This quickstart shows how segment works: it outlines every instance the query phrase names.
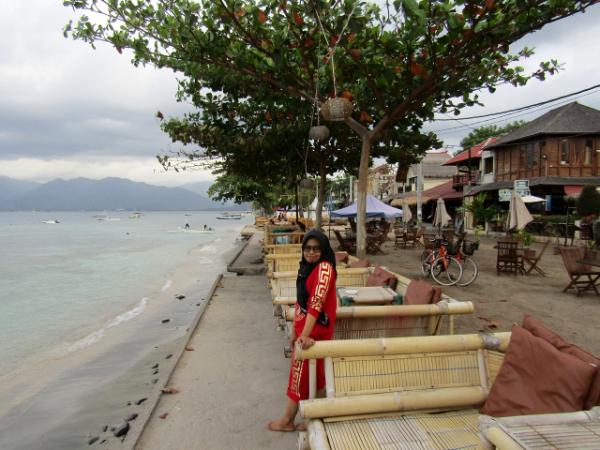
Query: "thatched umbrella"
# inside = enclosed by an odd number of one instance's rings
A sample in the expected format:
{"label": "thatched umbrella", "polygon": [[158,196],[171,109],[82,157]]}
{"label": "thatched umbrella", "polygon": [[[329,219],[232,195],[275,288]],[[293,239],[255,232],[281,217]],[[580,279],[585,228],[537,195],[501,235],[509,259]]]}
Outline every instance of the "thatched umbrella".
{"label": "thatched umbrella", "polygon": [[403,199],[402,204],[402,213],[403,211],[402,219],[404,223],[408,223],[412,218],[412,213],[408,204],[408,203],[407,199]]}
{"label": "thatched umbrella", "polygon": [[437,206],[435,212],[433,223],[434,227],[437,226],[440,231],[442,227],[447,225],[451,221],[451,217],[448,213],[446,209],[444,200],[440,197],[437,201]]}

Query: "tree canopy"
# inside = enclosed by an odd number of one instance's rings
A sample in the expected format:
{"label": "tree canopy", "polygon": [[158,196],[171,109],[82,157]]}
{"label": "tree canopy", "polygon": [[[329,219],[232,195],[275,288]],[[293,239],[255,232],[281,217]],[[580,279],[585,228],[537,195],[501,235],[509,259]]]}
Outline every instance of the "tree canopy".
{"label": "tree canopy", "polygon": [[389,132],[396,129],[395,136],[418,131],[424,121],[431,119],[436,111],[459,113],[462,108],[479,103],[477,91],[483,89],[493,91],[500,82],[523,86],[532,78],[542,79],[560,69],[557,60],[541,62],[538,69],[528,74],[518,62],[534,53],[528,47],[511,54],[510,45],[525,35],[555,21],[584,10],[596,1],[554,0],[488,0],[481,2],[458,0],[386,0],[383,6],[357,0],[310,0],[306,1],[268,0],[158,0],[151,2],[139,0],[63,0],[64,5],[82,13],[75,24],[69,23],[63,31],[89,43],[108,42],[121,54],[126,47],[133,50],[133,64],[151,64],[172,69],[181,76],[178,95],[195,102],[205,89],[262,102],[269,101],[285,104],[289,99],[321,103],[332,97],[343,96],[352,101],[355,112],[344,121],[361,139],[358,191],[357,253],[362,257],[366,249],[365,214],[368,165],[373,143],[388,139],[389,149],[399,144]]}
{"label": "tree canopy", "polygon": [[498,137],[509,133],[521,127],[527,123],[526,121],[518,120],[502,126],[492,125],[484,126],[476,128],[461,140],[460,144],[463,150],[465,150],[491,137]]}

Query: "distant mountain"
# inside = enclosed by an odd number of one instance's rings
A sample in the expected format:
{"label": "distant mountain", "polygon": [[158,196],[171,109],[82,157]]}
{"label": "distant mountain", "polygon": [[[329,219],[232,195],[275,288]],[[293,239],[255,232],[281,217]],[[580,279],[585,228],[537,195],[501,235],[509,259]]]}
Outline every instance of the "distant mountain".
{"label": "distant mountain", "polygon": [[12,193],[6,201],[0,204],[0,209],[37,210],[112,210],[116,209],[135,210],[230,210],[232,206],[222,205],[186,189],[156,186],[119,178],[107,178],[100,180],[94,180],[82,178],[67,180],[58,179],[27,189],[25,185],[20,186],[24,190],[20,193],[13,188]]}
{"label": "distant mountain", "polygon": [[208,190],[214,182],[212,181],[202,181],[200,182],[190,183],[179,186],[182,188],[196,193],[204,197],[208,198]]}
{"label": "distant mountain", "polygon": [[17,180],[6,177],[0,177],[0,209],[11,209],[15,200],[30,191],[42,185],[39,183]]}

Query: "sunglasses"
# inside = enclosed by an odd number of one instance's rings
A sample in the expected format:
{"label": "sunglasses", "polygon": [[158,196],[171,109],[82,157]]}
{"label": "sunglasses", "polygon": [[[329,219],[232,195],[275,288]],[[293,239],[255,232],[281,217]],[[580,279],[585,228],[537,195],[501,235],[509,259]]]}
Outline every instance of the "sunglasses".
{"label": "sunglasses", "polygon": [[308,253],[308,252],[312,251],[315,253],[320,253],[321,251],[321,247],[319,246],[315,246],[307,245],[304,247],[304,251]]}

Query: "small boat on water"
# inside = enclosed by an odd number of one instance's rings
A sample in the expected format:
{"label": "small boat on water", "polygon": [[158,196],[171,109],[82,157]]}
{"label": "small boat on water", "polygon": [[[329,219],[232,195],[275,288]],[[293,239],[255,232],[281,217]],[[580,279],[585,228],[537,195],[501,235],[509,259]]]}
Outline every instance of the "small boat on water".
{"label": "small boat on water", "polygon": [[42,223],[49,224],[57,224],[61,223],[57,220],[55,219],[53,220],[43,220]]}
{"label": "small boat on water", "polygon": [[210,234],[215,233],[215,230],[211,228],[203,229],[196,229],[181,227],[179,227],[175,230],[169,230],[166,232],[171,233],[191,233]]}
{"label": "small boat on water", "polygon": [[225,212],[218,216],[217,215],[217,219],[224,220],[239,220],[242,218],[242,214],[240,213],[233,213]]}

